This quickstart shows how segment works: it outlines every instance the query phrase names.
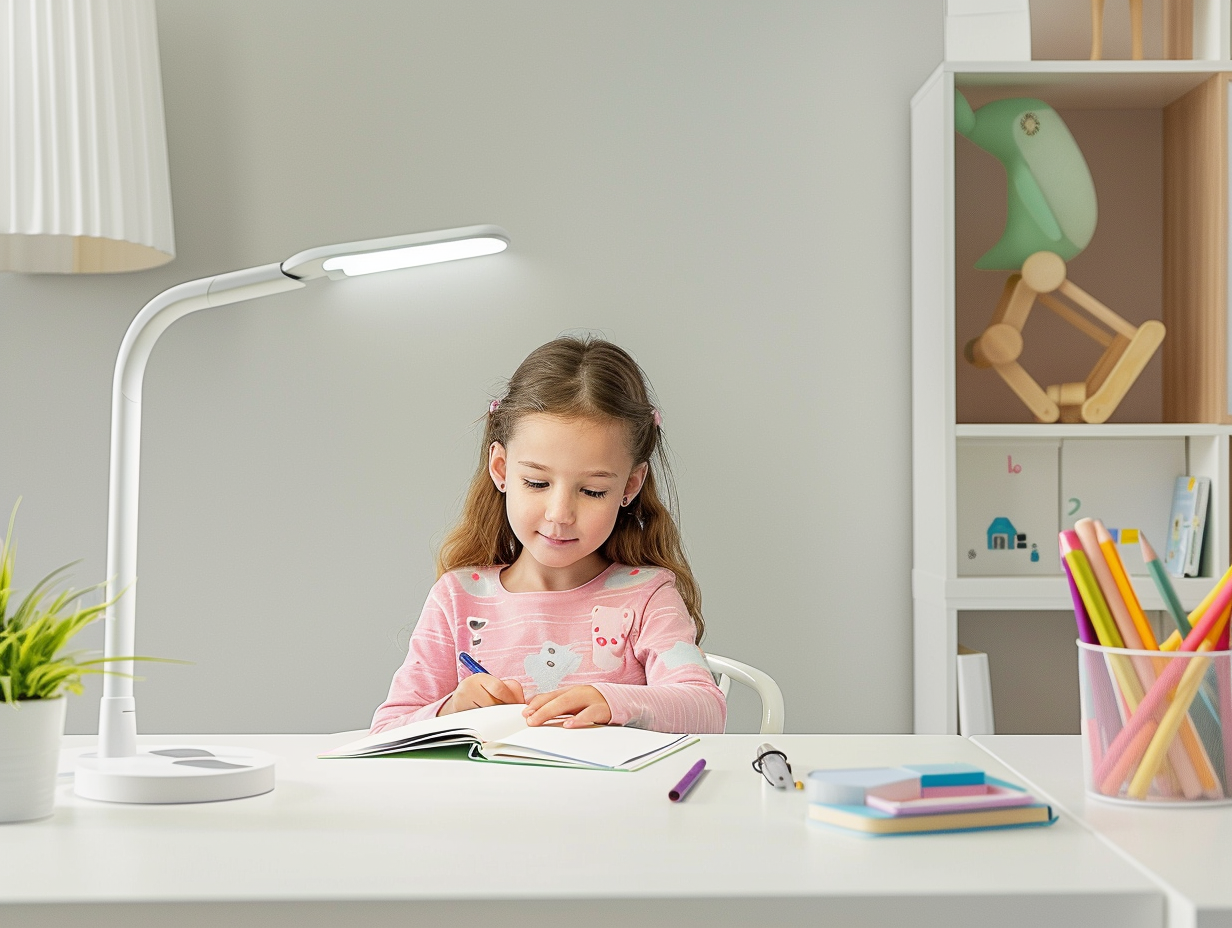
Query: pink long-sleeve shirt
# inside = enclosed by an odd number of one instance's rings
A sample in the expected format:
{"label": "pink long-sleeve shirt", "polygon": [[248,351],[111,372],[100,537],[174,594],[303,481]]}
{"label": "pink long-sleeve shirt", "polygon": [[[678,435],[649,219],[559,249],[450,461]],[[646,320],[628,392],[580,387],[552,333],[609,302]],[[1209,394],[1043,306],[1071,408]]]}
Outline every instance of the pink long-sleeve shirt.
{"label": "pink long-sleeve shirt", "polygon": [[518,679],[527,697],[573,685],[590,684],[600,691],[612,711],[612,723],[670,732],[715,733],[724,731],[726,704],[695,642],[695,626],[675,585],[671,570],[613,564],[586,584],[568,591],[508,592],[502,585],[499,566],[458,570],[443,575],[433,587],[413,633],[405,662],[394,675],[387,700],[375,711],[371,732],[434,716],[467,673],[458,662],[459,652],[466,651],[496,677]]}

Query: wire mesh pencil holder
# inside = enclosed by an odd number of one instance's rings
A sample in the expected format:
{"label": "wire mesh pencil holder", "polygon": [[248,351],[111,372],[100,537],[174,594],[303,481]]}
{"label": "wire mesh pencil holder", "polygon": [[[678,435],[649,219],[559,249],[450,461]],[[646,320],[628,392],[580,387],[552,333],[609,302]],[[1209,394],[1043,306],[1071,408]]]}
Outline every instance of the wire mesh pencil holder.
{"label": "wire mesh pencil holder", "polygon": [[1104,801],[1136,805],[1199,807],[1232,803],[1232,787],[1228,781],[1232,758],[1232,651],[1188,652],[1110,648],[1078,641],[1085,790],[1089,796]]}

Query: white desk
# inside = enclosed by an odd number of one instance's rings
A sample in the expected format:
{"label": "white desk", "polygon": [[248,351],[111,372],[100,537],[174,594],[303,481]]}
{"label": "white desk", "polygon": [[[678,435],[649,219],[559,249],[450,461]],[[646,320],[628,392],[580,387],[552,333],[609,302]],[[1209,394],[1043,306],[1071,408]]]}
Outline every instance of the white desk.
{"label": "white desk", "polygon": [[1083,780],[1080,735],[1030,736],[978,736],[973,739],[1059,807],[1155,877],[1168,894],[1168,928],[1232,928],[1232,806],[1168,809],[1128,807],[1086,798]]}
{"label": "white desk", "polygon": [[[749,766],[761,736],[715,736],[637,773],[609,773],[388,758],[320,761],[313,754],[349,739],[335,735],[140,739],[251,746],[279,756],[278,786],[271,794],[235,802],[169,807],[113,805],[79,799],[63,784],[53,819],[0,828],[0,924],[36,928],[66,925],[276,926],[449,924],[536,925],[767,925],[774,924],[980,926],[1163,926],[1165,896],[1152,881],[1069,817],[1048,828],[927,836],[864,839],[805,822],[803,793],[773,791]],[[969,761],[1003,777],[1009,772],[969,740],[953,736],[787,736],[772,739],[788,753],[798,775],[814,767]],[[694,761],[704,755],[711,769],[683,803],[669,803],[665,793]],[[75,736],[66,742],[79,751],[95,739]]]}

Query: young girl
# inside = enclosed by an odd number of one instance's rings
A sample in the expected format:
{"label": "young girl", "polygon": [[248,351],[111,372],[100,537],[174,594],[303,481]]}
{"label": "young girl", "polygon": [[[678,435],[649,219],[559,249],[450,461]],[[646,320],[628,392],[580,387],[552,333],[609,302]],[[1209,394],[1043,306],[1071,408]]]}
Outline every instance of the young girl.
{"label": "young girl", "polygon": [[[503,703],[527,703],[523,713],[531,726],[565,715],[564,725],[613,724],[689,733],[723,732],[727,707],[696,644],[704,629],[698,588],[683,552],[679,531],[661,493],[672,499],[659,415],[640,367],[624,350],[604,340],[561,337],[532,352],[509,380],[506,395],[490,405],[480,463],[469,488],[461,519],[441,545],[437,577],[412,636],[407,657],[373,719],[372,732],[434,716]],[[459,662],[460,653],[467,652],[489,672],[470,674]]]}

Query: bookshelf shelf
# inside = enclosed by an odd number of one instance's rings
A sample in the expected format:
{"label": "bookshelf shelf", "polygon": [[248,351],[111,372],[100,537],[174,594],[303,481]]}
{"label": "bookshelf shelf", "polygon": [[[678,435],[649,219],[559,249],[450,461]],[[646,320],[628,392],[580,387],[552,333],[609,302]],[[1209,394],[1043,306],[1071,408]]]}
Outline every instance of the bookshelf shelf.
{"label": "bookshelf shelf", "polygon": [[[1029,577],[965,577],[943,580],[925,575],[918,575],[913,578],[913,594],[917,599],[943,601],[959,611],[1021,611],[1070,610],[1072,606],[1067,584],[1063,576]],[[1185,578],[1172,580],[1185,609],[1195,608],[1213,584],[1211,578]],[[1131,580],[1143,609],[1157,611],[1165,608],[1149,577],[1144,575],[1132,575]]]}
{"label": "bookshelf shelf", "polygon": [[955,426],[955,438],[1016,439],[1117,438],[1189,437],[1203,437],[1212,438],[1232,435],[1232,425],[1190,423],[1062,424],[1000,423],[996,424],[959,424]]}
{"label": "bookshelf shelf", "polygon": [[1008,96],[1038,96],[1058,108],[1152,109],[1167,106],[1224,69],[1227,64],[1208,61],[1103,61],[1097,62],[1033,61],[1029,62],[967,63],[947,63],[943,66],[954,75],[955,85],[967,95],[974,107],[988,100]]}
{"label": "bookshelf shelf", "polygon": [[[1115,439],[1128,443],[1179,438],[1188,472],[1212,477],[1202,576],[1175,581],[1185,607],[1195,607],[1229,562],[1229,438],[1232,434],[1232,404],[1209,383],[1224,384],[1228,346],[1228,153],[1227,83],[1232,79],[1232,61],[1104,61],[1036,60],[1017,62],[943,62],[912,99],[913,599],[915,732],[957,732],[955,661],[959,612],[1069,611],[1072,605],[1063,575],[962,576],[958,540],[960,447],[1000,442],[1054,444]],[[961,90],[973,107],[1007,96],[1039,97],[1061,111],[1090,161],[1101,205],[1096,238],[1073,265],[1117,311],[1140,320],[1162,318],[1168,330],[1162,349],[1108,424],[1037,424],[992,372],[967,367],[961,347],[986,325],[1005,277],[971,269],[977,256],[967,239],[978,238],[984,251],[995,241],[971,217],[990,210],[999,235],[1005,202],[1004,171],[978,163],[954,132],[954,89]],[[1147,575],[1132,577],[1145,610],[1164,607]],[[1087,153],[1089,141],[1108,138],[1102,166]],[[1055,349],[1059,337],[1046,331],[1035,338]],[[1046,371],[1039,374],[1043,382],[1068,379]],[[1159,548],[1165,532],[1149,532]]]}

